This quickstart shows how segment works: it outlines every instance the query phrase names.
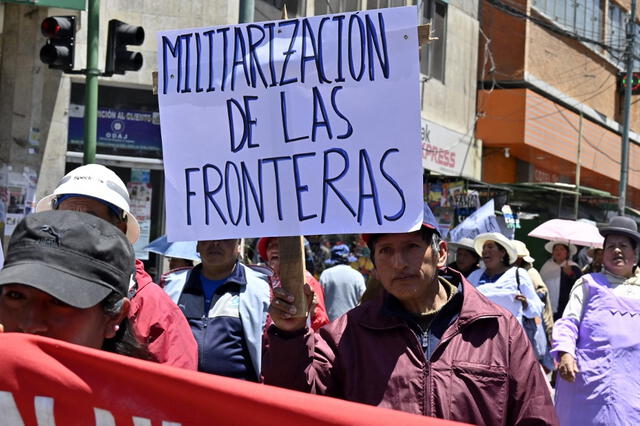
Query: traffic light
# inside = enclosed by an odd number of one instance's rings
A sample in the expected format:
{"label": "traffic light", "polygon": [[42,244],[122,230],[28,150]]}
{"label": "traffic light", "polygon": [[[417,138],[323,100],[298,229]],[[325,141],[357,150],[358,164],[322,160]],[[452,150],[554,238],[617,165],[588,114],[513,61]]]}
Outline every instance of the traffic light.
{"label": "traffic light", "polygon": [[52,16],[44,19],[41,24],[41,33],[47,40],[46,44],[40,49],[40,58],[43,63],[48,65],[52,69],[59,69],[65,71],[72,71],[74,63],[75,37],[75,16]]}
{"label": "traffic light", "polygon": [[[631,91],[632,95],[636,95],[640,94],[640,72],[633,72],[631,80]],[[623,93],[627,84],[626,77],[626,73],[621,73],[618,78],[619,86],[619,90]]]}
{"label": "traffic light", "polygon": [[107,47],[105,70],[105,75],[119,74],[123,74],[127,71],[137,71],[142,67],[143,59],[141,52],[132,52],[127,50],[128,45],[133,45],[140,46],[144,41],[145,35],[143,27],[139,26],[130,25],[115,19],[109,20]]}

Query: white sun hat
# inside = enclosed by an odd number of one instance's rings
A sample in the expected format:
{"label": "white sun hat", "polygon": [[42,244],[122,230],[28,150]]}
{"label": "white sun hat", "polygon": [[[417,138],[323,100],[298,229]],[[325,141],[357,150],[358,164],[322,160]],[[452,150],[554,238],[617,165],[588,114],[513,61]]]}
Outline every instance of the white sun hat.
{"label": "white sun hat", "polygon": [[448,243],[448,246],[455,250],[459,249],[457,248],[462,248],[471,251],[475,253],[474,243],[474,239],[464,237],[457,241]]}
{"label": "white sun hat", "polygon": [[140,227],[136,219],[130,212],[130,198],[126,187],[122,180],[111,170],[104,166],[96,164],[89,164],[77,168],[68,173],[61,179],[53,193],[41,199],[36,206],[36,212],[54,210],[57,199],[62,195],[77,194],[95,198],[111,204],[122,210],[127,222],[126,237],[133,244],[139,239]]}
{"label": "white sun hat", "polygon": [[514,246],[516,249],[518,257],[522,257],[525,262],[530,263],[532,263],[536,260],[530,256],[530,252],[524,242],[517,240],[512,240],[511,242]]}
{"label": "white sun hat", "polygon": [[517,252],[515,248],[512,243],[507,237],[500,233],[495,232],[487,233],[480,234],[474,238],[474,247],[476,252],[482,258],[482,249],[485,242],[490,241],[494,241],[505,249],[509,258],[509,262],[510,264],[514,263],[517,259]]}
{"label": "white sun hat", "polygon": [[548,241],[544,246],[545,250],[552,255],[553,251],[553,250],[556,245],[563,245],[567,247],[569,247],[569,256],[572,257],[577,253],[577,249],[576,246],[565,241]]}

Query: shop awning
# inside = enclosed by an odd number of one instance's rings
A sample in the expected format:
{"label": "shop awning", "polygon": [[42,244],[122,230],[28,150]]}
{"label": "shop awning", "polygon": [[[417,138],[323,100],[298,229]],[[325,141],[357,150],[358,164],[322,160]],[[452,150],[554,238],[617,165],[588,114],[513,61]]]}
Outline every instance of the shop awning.
{"label": "shop awning", "polygon": [[[518,190],[522,191],[539,192],[550,191],[554,192],[576,196],[576,187],[574,184],[558,183],[548,183],[526,182],[525,183],[505,184],[503,185]],[[617,200],[618,197],[612,195],[610,192],[580,185],[579,190],[581,197],[589,197],[606,199]]]}

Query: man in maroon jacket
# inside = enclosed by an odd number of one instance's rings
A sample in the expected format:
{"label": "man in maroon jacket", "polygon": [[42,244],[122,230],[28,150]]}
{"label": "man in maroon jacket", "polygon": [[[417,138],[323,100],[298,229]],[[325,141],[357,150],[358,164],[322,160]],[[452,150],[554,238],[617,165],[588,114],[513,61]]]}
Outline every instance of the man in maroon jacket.
{"label": "man in maroon jacket", "polygon": [[268,331],[268,348],[263,367],[265,383],[398,410],[475,424],[498,425],[556,425],[557,420],[547,384],[523,328],[511,314],[482,296],[457,272],[446,268],[447,246],[441,239],[435,219],[426,205],[422,229],[411,233],[365,235],[377,273],[385,291],[377,298],[362,304],[316,332],[305,328],[306,318],[295,317],[294,297],[282,289],[275,290],[270,309],[273,324]]}
{"label": "man in maroon jacket", "polygon": [[[132,324],[137,338],[146,345],[157,362],[169,365],[193,370],[197,370],[197,345],[187,321],[181,311],[162,289],[152,281],[140,260],[136,259],[136,275],[130,286],[129,295],[131,306],[128,317]],[[76,168],[63,177],[52,194],[39,201],[35,211],[44,211],[53,209],[82,211],[91,214],[109,222],[121,230],[132,244],[138,240],[140,229],[137,220],[130,212],[129,194],[123,182],[112,170],[97,164],[90,164]]]}

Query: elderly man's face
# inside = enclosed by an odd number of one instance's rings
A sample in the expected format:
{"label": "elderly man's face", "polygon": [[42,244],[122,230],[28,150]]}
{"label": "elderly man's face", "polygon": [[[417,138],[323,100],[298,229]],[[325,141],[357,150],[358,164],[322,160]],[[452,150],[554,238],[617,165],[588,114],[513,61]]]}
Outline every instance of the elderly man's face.
{"label": "elderly man's face", "polygon": [[119,321],[107,315],[100,304],[86,309],[82,309],[71,306],[42,291],[26,285],[16,284],[0,285],[0,323],[4,325],[4,332],[18,332],[39,335],[93,348],[101,348],[104,340],[115,335],[115,326]]}
{"label": "elderly man's face", "polygon": [[607,236],[604,247],[604,255],[603,262],[606,270],[612,273],[620,276],[629,277],[632,275],[633,267],[636,263],[637,259],[637,255],[636,251],[633,247],[630,239],[625,236],[615,234]]}
{"label": "elderly man's face", "polygon": [[238,256],[239,239],[226,239],[224,240],[215,240],[199,241],[197,245],[197,250],[200,254],[201,260],[204,265],[220,267],[233,266],[235,263]]}
{"label": "elderly man's face", "polygon": [[423,240],[420,231],[410,233],[392,234],[386,234],[382,236],[375,242],[374,253],[377,276],[385,290],[397,298],[404,304],[423,300],[428,294],[429,286],[437,277],[437,268],[445,265],[447,256],[446,249],[446,243],[441,243],[439,252],[435,253],[432,249],[431,245]]}

